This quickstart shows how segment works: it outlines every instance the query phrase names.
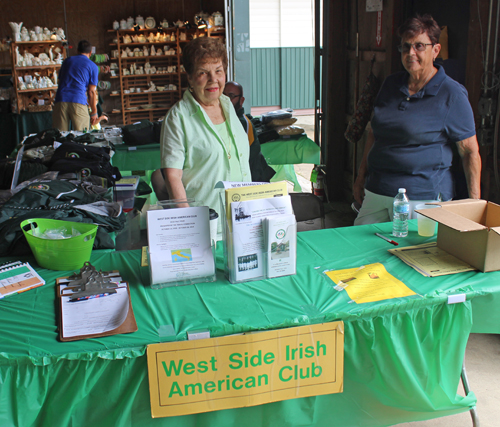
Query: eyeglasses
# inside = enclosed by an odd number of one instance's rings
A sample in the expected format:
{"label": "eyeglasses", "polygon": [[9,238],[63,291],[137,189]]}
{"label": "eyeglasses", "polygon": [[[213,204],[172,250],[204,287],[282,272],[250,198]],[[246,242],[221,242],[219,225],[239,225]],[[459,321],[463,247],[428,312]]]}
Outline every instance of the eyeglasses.
{"label": "eyeglasses", "polygon": [[232,93],[227,93],[229,94],[224,94],[230,98],[230,100],[234,100],[233,99],[241,97],[243,95],[236,95]]}
{"label": "eyeglasses", "polygon": [[413,47],[415,51],[421,52],[426,50],[426,47],[430,45],[434,46],[434,44],[432,43],[423,43],[419,42],[415,43],[410,43],[406,42],[401,45],[397,47],[399,52],[403,52],[405,53],[410,52],[411,48]]}

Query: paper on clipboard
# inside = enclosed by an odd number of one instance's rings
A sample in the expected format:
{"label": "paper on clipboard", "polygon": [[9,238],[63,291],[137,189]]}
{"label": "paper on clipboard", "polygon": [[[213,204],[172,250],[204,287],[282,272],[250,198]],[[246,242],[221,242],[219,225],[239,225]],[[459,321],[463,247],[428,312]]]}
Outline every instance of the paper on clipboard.
{"label": "paper on clipboard", "polygon": [[122,333],[128,333],[137,331],[137,326],[132,308],[128,284],[122,280],[118,273],[112,273],[112,280],[119,284],[116,293],[106,294],[101,294],[77,301],[72,300],[72,292],[67,289],[68,281],[64,278],[58,279],[58,294],[60,301],[60,341],[70,341],[112,335]]}

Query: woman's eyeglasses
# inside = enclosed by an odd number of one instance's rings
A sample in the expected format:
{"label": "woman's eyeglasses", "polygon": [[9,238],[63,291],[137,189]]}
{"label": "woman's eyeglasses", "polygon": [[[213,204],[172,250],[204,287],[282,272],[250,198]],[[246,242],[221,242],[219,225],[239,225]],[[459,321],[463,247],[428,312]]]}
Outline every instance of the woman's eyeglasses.
{"label": "woman's eyeglasses", "polygon": [[419,43],[421,42],[415,43],[410,43],[406,42],[401,45],[397,47],[399,52],[403,52],[405,53],[410,52],[411,48],[413,47],[415,51],[419,51],[420,52],[425,51],[427,46],[432,45],[432,46],[435,44],[431,43]]}

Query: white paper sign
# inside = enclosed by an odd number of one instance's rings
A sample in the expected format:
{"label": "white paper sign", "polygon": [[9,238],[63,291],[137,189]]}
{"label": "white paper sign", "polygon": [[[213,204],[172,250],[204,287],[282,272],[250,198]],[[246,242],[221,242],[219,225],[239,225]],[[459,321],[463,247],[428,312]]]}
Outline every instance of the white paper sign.
{"label": "white paper sign", "polygon": [[209,217],[209,207],[191,207],[148,211],[148,241],[150,256],[150,264],[152,284],[180,281],[205,277],[215,275],[215,266],[211,247]]}

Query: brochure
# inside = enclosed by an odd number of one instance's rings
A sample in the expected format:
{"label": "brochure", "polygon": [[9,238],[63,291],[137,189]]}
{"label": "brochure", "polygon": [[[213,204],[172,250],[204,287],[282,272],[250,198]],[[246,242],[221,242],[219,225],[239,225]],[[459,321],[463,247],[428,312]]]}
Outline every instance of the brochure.
{"label": "brochure", "polygon": [[267,265],[267,277],[270,278],[296,274],[296,242],[297,238],[296,219],[294,214],[282,215],[265,218],[263,222],[263,227],[266,243]]}
{"label": "brochure", "polygon": [[251,200],[271,198],[283,196],[288,196],[287,184],[285,180],[280,182],[258,185],[242,187],[230,188],[225,190],[225,199],[226,213],[229,229],[231,232],[231,211],[230,207],[232,202],[241,202]]}
{"label": "brochure", "polygon": [[210,276],[215,276],[215,265],[211,245],[209,219],[209,207],[190,207],[148,211],[148,241],[150,258],[151,284],[157,284],[177,281],[182,282]]}
{"label": "brochure", "polygon": [[265,265],[266,260],[264,258],[266,249],[263,228],[263,220],[269,217],[287,215],[293,215],[290,196],[274,197],[243,201],[235,201],[230,204],[231,208],[232,239],[228,239],[229,255],[229,268],[233,271],[232,278],[236,281],[252,280],[266,276],[267,272]]}
{"label": "brochure", "polygon": [[23,263],[17,261],[0,266],[0,298],[12,294],[24,292],[45,284],[44,279],[40,276],[38,274],[29,263]]}

